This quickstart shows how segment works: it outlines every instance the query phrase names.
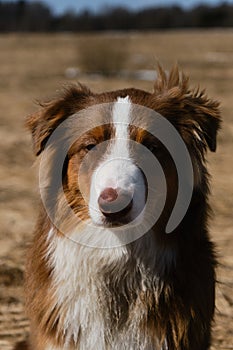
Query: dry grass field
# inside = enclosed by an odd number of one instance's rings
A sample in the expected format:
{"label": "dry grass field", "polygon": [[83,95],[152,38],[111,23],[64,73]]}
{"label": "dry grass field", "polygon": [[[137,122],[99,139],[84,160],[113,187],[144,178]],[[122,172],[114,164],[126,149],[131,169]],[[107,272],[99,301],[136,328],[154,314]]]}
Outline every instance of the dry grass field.
{"label": "dry grass field", "polygon": [[[82,46],[100,39],[98,35],[76,35],[68,33],[53,35],[0,35],[0,150],[0,233],[0,350],[12,350],[14,342],[24,338],[28,331],[28,322],[24,312],[23,275],[26,250],[31,238],[38,209],[38,196],[36,174],[29,135],[24,128],[24,117],[36,109],[35,100],[51,98],[65,85],[78,80],[97,91],[132,86],[152,90],[153,81],[139,79],[135,72],[139,70],[153,70],[159,60],[167,70],[176,61],[190,77],[191,83],[206,88],[210,96],[221,101],[224,123],[219,138],[217,154],[209,154],[209,168],[212,175],[212,191],[211,202],[215,212],[211,224],[211,235],[216,243],[220,261],[218,272],[217,301],[216,319],[214,325],[212,350],[233,349],[233,179],[233,161],[232,156],[233,132],[233,31],[193,31],[184,32],[104,34],[114,44],[114,39],[121,40],[126,48],[128,57],[121,69],[127,73],[117,76],[88,75],[81,64]],[[77,76],[72,79],[74,72]]]}

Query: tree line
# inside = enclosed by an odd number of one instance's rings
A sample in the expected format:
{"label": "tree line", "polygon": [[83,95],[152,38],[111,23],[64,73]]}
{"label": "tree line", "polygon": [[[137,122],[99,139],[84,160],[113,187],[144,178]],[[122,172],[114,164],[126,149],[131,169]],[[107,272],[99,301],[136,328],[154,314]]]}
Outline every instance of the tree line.
{"label": "tree line", "polygon": [[130,10],[125,7],[110,7],[99,13],[94,13],[88,10],[78,13],[71,11],[66,12],[60,15],[55,15],[52,11],[49,6],[42,2],[28,2],[24,0],[20,0],[15,2],[0,2],[0,32],[32,32],[89,31],[122,30],[152,30],[188,28],[196,28],[233,27],[233,5],[225,3],[216,6],[200,5],[187,10],[179,6],[161,7],[153,7],[135,11]]}

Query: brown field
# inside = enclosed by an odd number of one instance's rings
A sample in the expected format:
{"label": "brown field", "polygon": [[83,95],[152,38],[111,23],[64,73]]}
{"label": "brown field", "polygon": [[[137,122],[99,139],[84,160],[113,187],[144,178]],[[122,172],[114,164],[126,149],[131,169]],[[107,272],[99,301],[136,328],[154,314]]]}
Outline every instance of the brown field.
{"label": "brown field", "polygon": [[[81,47],[94,37],[65,33],[54,35],[0,35],[0,97],[1,115],[0,144],[1,148],[0,161],[1,190],[0,195],[0,225],[1,229],[0,244],[0,350],[11,350],[14,342],[24,338],[28,331],[28,321],[24,314],[23,299],[23,275],[25,259],[25,251],[32,236],[33,228],[37,214],[38,198],[36,170],[33,166],[33,158],[29,134],[25,130],[23,125],[25,116],[37,109],[34,103],[35,99],[46,99],[54,95],[65,84],[72,82],[65,73],[68,67],[79,67]],[[233,128],[233,31],[197,31],[193,32],[179,32],[118,34],[117,37],[127,48],[128,59],[123,68],[131,71],[142,69],[154,70],[158,59],[167,70],[176,61],[190,77],[191,83],[207,89],[209,95],[221,101],[224,124],[219,137],[217,154],[209,154],[209,168],[212,175],[212,192],[211,201],[214,211],[214,216],[211,223],[211,234],[216,243],[220,261],[218,272],[217,301],[216,318],[213,333],[213,343],[212,350],[225,349],[233,349],[233,239],[232,235],[233,223],[233,162],[232,158]],[[152,90],[153,82],[129,77],[104,77],[99,75],[91,76],[80,72],[76,79],[89,86],[96,91],[132,86]]]}

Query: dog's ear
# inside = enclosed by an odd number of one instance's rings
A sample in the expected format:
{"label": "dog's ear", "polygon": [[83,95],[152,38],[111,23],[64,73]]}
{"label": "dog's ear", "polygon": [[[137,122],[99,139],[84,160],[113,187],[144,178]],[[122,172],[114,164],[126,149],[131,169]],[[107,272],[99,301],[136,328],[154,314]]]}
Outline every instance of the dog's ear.
{"label": "dog's ear", "polygon": [[190,110],[191,122],[193,129],[193,135],[195,136],[206,146],[213,152],[217,151],[216,150],[216,143],[217,131],[219,130],[221,121],[219,106],[219,102],[209,99],[206,95],[204,91],[194,90],[195,91],[190,91],[189,96],[185,100],[187,109]]}
{"label": "dog's ear", "polygon": [[39,111],[27,117],[26,122],[26,127],[31,131],[32,135],[34,153],[38,156],[43,150],[45,146],[47,141],[52,133],[58,126],[60,123],[71,115],[82,109],[86,107],[87,103],[87,100],[92,94],[89,89],[79,84],[79,87],[73,86],[65,91],[63,96],[60,98],[46,103],[40,104],[41,108]]}
{"label": "dog's ear", "polygon": [[171,71],[166,73],[159,64],[158,69],[158,75],[154,87],[154,96],[156,96],[157,105],[159,105],[162,114],[168,113],[166,109],[171,111],[171,116],[168,115],[168,118],[174,121],[178,125],[183,126],[190,133],[192,132],[195,137],[201,142],[205,149],[208,147],[213,153],[216,149],[216,140],[217,132],[220,126],[221,119],[220,117],[219,102],[210,99],[206,96],[205,91],[201,91],[198,89],[191,90],[189,86],[189,79],[184,74],[180,72],[176,64]]}

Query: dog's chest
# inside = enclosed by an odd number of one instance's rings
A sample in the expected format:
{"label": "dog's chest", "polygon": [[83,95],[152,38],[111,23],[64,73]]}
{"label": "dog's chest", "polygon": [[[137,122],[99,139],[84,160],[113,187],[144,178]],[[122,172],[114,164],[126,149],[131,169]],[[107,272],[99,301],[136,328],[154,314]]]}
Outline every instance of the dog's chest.
{"label": "dog's chest", "polygon": [[[142,306],[139,301],[135,301],[135,305],[127,305],[123,302],[121,306],[115,304],[122,296],[113,296],[112,300],[109,300],[109,295],[104,294],[100,295],[95,285],[83,285],[82,290],[79,294],[75,296],[66,302],[64,300],[63,317],[63,332],[65,333],[63,350],[84,350],[88,349],[93,350],[133,350],[137,349],[148,350],[161,350],[159,343],[155,336],[151,337],[150,331],[147,329],[146,320],[148,310],[143,310]],[[52,350],[62,350],[56,348]]]}
{"label": "dog's chest", "polygon": [[92,277],[86,276],[76,288],[74,294],[67,293],[63,300],[61,309],[63,322],[64,342],[64,349],[70,349],[70,344],[75,344],[75,349],[84,350],[88,349],[103,350],[113,349],[118,350],[127,349],[143,349],[145,350],[160,349],[160,347],[155,347],[155,338],[152,339],[146,324],[148,310],[145,308],[141,299],[136,296],[125,295],[117,290],[110,289],[105,285],[103,280],[101,281],[99,276]]}
{"label": "dog's chest", "polygon": [[[116,271],[108,273],[108,265],[110,269],[117,266],[116,262],[124,256],[125,251],[109,252],[108,256],[104,253],[84,249],[64,240],[57,239],[57,240],[51,249],[50,262],[53,266],[53,278],[52,283],[55,288],[56,306],[59,307],[60,318],[58,331],[62,336],[64,344],[62,350],[93,350],[120,350],[127,349],[160,350],[161,348],[155,334],[151,335],[152,333],[147,323],[148,315],[148,309],[145,301],[148,285],[147,287],[148,278],[142,270],[134,275],[131,272],[115,280]],[[61,350],[52,347],[45,350]]]}

